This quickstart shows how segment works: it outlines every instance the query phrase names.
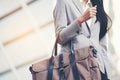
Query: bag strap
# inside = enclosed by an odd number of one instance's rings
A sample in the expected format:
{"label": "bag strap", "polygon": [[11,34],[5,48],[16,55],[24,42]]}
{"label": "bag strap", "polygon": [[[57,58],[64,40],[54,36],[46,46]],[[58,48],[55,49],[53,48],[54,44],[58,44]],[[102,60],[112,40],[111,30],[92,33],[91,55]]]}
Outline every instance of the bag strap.
{"label": "bag strap", "polygon": [[47,79],[48,80],[52,80],[53,72],[54,65],[53,58],[50,58],[48,66]]}
{"label": "bag strap", "polygon": [[59,74],[60,78],[59,76],[60,79],[58,80],[67,80],[65,78],[65,74],[64,67],[65,69],[63,58],[63,54],[60,54],[59,57]]}
{"label": "bag strap", "polygon": [[47,80],[52,80],[53,74],[54,62],[54,56],[52,55],[55,55],[56,57],[57,53],[57,43],[58,35],[55,41],[54,46],[52,52],[52,54],[50,58],[47,70],[48,70],[47,75]]}
{"label": "bag strap", "polygon": [[70,50],[70,55],[69,56],[70,62],[72,69],[74,80],[80,80],[80,78],[77,66],[75,62],[77,60],[75,58],[74,47],[72,43],[72,39],[71,41],[70,44],[71,49]]}
{"label": "bag strap", "polygon": [[[70,55],[69,56],[70,62],[72,69],[74,80],[80,80],[80,78],[77,66],[75,62],[76,60],[75,55],[74,51],[75,53],[74,48],[74,47],[72,43],[72,39],[70,42],[70,49],[71,47],[70,51]],[[85,23],[89,32],[89,34],[88,38],[92,37],[91,36],[91,32],[89,27],[86,21]]]}

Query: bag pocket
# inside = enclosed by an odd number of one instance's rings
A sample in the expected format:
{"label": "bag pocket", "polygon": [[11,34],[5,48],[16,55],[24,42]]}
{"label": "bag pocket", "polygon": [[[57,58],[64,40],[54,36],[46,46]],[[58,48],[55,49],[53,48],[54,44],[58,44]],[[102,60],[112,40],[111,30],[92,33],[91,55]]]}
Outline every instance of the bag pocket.
{"label": "bag pocket", "polygon": [[92,79],[93,80],[101,80],[101,76],[98,64],[96,58],[94,57],[92,52],[91,52],[89,57],[88,60],[90,71],[90,75]]}

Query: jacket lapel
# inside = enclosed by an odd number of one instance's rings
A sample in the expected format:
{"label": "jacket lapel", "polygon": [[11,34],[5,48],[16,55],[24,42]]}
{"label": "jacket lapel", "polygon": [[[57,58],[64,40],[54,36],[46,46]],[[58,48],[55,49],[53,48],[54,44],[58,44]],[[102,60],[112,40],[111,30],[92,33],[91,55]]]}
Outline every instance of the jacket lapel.
{"label": "jacket lapel", "polygon": [[80,13],[83,14],[83,10],[79,0],[72,0],[74,4]]}

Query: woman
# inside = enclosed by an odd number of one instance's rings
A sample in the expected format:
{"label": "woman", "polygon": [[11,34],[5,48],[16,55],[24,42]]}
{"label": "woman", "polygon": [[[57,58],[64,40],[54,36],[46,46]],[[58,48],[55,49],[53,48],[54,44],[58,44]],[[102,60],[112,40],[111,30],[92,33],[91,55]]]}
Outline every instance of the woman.
{"label": "woman", "polygon": [[92,45],[97,51],[97,59],[99,66],[101,74],[101,76],[102,80],[110,80],[110,77],[109,72],[110,74],[108,67],[107,53],[106,40],[106,36],[105,36],[108,30],[107,25],[108,27],[108,19],[109,19],[104,10],[103,1],[101,0],[57,0],[57,3],[54,10],[54,18],[55,26],[56,36],[58,36],[58,42],[61,46],[61,52],[63,52],[68,49],[69,49],[69,41],[72,40],[72,44],[73,44],[75,49],[80,48],[88,47],[88,46]]}

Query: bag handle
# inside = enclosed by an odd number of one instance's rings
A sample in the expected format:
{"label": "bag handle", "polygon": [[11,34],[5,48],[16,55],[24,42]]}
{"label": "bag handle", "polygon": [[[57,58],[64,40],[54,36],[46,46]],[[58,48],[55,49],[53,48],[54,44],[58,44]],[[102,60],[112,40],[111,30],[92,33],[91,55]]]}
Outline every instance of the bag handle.
{"label": "bag handle", "polygon": [[47,80],[52,80],[53,74],[54,63],[54,59],[53,55],[55,54],[56,57],[57,53],[57,43],[58,37],[57,35],[54,45],[52,52],[52,55],[51,56],[48,64],[48,68],[46,69],[48,69],[47,76]]}

